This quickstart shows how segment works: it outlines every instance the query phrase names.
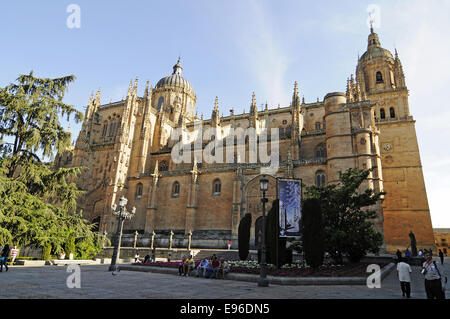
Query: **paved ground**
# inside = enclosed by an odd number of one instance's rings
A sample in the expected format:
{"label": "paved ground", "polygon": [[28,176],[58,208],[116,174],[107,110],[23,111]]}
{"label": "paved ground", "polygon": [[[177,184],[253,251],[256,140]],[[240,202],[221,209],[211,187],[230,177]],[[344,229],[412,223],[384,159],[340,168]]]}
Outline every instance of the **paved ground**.
{"label": "paved ground", "polygon": [[[393,271],[382,281],[381,288],[370,289],[365,286],[288,286],[272,285],[266,288],[258,287],[255,283],[227,280],[215,280],[191,277],[181,277],[173,275],[165,274],[122,271],[115,276],[107,271],[108,265],[97,265],[93,266],[81,266],[81,288],[67,288],[66,281],[71,274],[67,272],[67,267],[63,266],[28,267],[19,266],[11,267],[9,271],[0,273],[0,281],[3,287],[8,287],[8,289],[3,289],[0,298],[98,298],[106,299],[117,298],[126,298],[137,299],[141,298],[184,299],[188,290],[191,299],[257,299],[261,298],[278,299],[313,299],[317,298],[336,299],[361,299],[401,299],[401,292],[395,271]],[[419,267],[413,267],[412,298],[425,299],[425,294],[422,276],[419,272]],[[450,257],[445,264],[446,272],[450,275]]]}

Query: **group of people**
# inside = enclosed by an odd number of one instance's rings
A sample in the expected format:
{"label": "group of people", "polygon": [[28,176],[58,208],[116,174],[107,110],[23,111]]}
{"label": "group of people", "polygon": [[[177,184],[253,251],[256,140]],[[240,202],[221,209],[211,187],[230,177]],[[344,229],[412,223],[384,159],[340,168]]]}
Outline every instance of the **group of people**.
{"label": "group of people", "polygon": [[[433,261],[432,252],[427,250],[424,255],[425,260],[422,265],[420,271],[424,278],[424,283],[426,294],[428,299],[445,299],[445,293],[447,281],[447,277],[443,266],[443,261],[441,258],[441,265]],[[397,256],[398,260],[397,267],[398,276],[400,283],[403,298],[404,297],[410,298],[411,292],[411,276],[412,270],[410,266],[410,256],[403,257],[397,252]]]}
{"label": "group of people", "polygon": [[[60,260],[64,260],[66,258],[66,254],[64,250],[60,253],[59,258]],[[69,260],[73,260],[74,256],[73,252],[70,252],[69,255]]]}
{"label": "group of people", "polygon": [[5,244],[3,248],[0,244],[0,272],[3,272],[3,267],[5,267],[5,271],[8,271],[8,259],[11,258],[10,262],[11,266],[14,262],[17,256],[19,251],[15,245],[13,249],[10,249],[9,245]]}
{"label": "group of people", "polygon": [[219,259],[214,253],[209,259],[205,257],[196,265],[192,255],[187,258],[184,257],[180,263],[179,268],[179,275],[182,276],[190,275],[196,268],[196,278],[201,276],[205,278],[217,279],[222,278],[224,280],[225,274],[229,272],[230,268],[227,262],[222,258]]}

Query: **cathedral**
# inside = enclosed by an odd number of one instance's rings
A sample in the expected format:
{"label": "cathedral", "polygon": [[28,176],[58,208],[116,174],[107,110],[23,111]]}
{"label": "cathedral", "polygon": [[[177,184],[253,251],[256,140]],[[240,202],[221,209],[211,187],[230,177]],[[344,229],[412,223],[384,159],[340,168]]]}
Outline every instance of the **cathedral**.
{"label": "cathedral", "polygon": [[279,164],[275,174],[266,175],[269,179],[267,211],[277,195],[277,177],[301,179],[304,185],[323,185],[338,182],[339,172],[350,168],[373,169],[365,185],[377,191],[385,191],[387,195],[373,208],[377,213],[377,218],[373,220],[375,226],[384,236],[383,250],[388,252],[403,251],[410,245],[409,231],[415,234],[418,249],[434,248],[433,232],[415,128],[415,121],[409,110],[408,95],[403,69],[396,50],[394,54],[382,47],[378,36],[371,28],[366,51],[358,60],[355,75],[347,79],[346,92],[329,92],[321,102],[307,103],[299,95],[299,88],[295,82],[291,105],[272,108],[258,107],[254,92],[248,113],[236,114],[232,108],[227,115],[220,113],[218,97],[212,107],[211,118],[198,117],[195,108],[197,99],[192,84],[184,77],[180,58],[173,68],[173,72],[159,80],[153,88],[147,81],[143,96],[138,96],[138,80],[131,82],[125,99],[107,104],[100,104],[100,91],[90,97],[80,133],[72,150],[55,161],[58,166],[83,166],[87,168],[76,182],[86,192],[78,203],[84,217],[98,224],[98,231],[112,235],[116,232],[117,222],[111,208],[122,195],[128,199],[128,208],[136,207],[135,216],[124,223],[124,231],[130,233],[138,232],[142,239],[156,234],[163,237],[172,232],[181,239],[192,235],[192,247],[224,248],[230,239],[237,248],[238,226],[241,218],[248,213],[252,214],[251,247],[257,246],[257,230],[261,222],[262,209],[259,185],[263,163],[248,161],[249,141],[245,141],[245,159],[233,162],[209,163],[194,160],[189,163],[175,163],[171,155],[175,142],[170,135],[178,127],[192,132],[196,122],[214,131],[213,139],[224,140],[232,129],[253,127],[257,133],[277,128],[279,133]]}

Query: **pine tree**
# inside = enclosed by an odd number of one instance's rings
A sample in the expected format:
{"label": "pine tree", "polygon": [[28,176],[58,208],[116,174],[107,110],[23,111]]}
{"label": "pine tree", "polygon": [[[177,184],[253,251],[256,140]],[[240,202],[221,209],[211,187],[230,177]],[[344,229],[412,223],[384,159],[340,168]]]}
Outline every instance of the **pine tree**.
{"label": "pine tree", "polygon": [[75,115],[76,120],[82,120],[82,113],[62,101],[68,84],[75,79],[73,75],[54,79],[36,78],[32,72],[28,75],[20,75],[16,83],[0,89],[0,140],[4,140],[0,147],[0,243],[11,242],[20,247],[25,246],[45,247],[45,253],[49,249],[54,253],[60,252],[64,247],[68,234],[73,233],[76,238],[75,246],[90,252],[87,256],[94,256],[101,246],[96,234],[92,232],[93,226],[76,211],[76,201],[81,192],[72,180],[81,172],[81,168],[63,168],[52,170],[51,165],[42,161],[40,155],[45,159],[51,160],[55,153],[62,154],[70,145],[71,135],[62,128],[59,117]]}

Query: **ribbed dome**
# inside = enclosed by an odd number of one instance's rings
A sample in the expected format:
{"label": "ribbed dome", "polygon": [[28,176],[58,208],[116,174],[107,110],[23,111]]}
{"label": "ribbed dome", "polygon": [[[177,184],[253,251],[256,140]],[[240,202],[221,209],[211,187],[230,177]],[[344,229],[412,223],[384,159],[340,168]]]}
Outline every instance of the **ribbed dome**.
{"label": "ribbed dome", "polygon": [[367,61],[373,58],[382,57],[387,57],[393,59],[393,57],[390,51],[381,47],[373,46],[375,47],[371,47],[361,56],[360,61],[362,62]]}
{"label": "ribbed dome", "polygon": [[190,82],[184,78],[181,74],[183,68],[182,67],[180,61],[180,59],[178,59],[177,64],[173,66],[173,73],[170,75],[163,78],[158,81],[155,87],[155,88],[172,87],[182,88],[192,92],[193,94],[193,88]]}

